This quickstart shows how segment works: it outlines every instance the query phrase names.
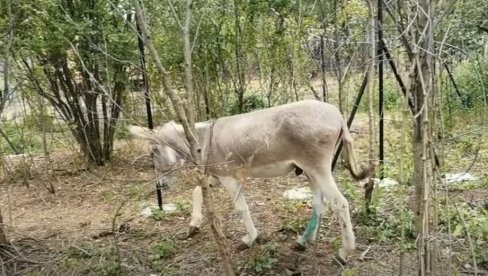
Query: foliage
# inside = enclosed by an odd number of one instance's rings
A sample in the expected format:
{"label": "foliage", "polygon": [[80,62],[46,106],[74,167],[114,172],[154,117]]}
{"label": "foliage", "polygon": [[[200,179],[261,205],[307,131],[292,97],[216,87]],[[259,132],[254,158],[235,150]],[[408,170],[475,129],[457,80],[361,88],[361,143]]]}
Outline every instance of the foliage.
{"label": "foliage", "polygon": [[354,267],[352,268],[348,268],[344,270],[341,274],[341,276],[354,276],[359,275],[358,269]]}
{"label": "foliage", "polygon": [[239,270],[247,270],[252,271],[255,275],[259,275],[268,271],[274,267],[278,263],[277,254],[277,249],[275,243],[269,242],[258,252],[252,256],[245,260],[243,260],[239,266]]}
{"label": "foliage", "polygon": [[125,139],[129,138],[129,132],[126,124],[120,123],[115,132],[114,137],[117,139]]}
{"label": "foliage", "polygon": [[98,265],[96,269],[97,275],[104,276],[116,276],[121,275],[121,268],[119,264],[115,262],[109,261],[105,262],[104,262]]}
{"label": "foliage", "polygon": [[153,209],[150,217],[156,221],[160,221],[164,219],[166,215],[165,211],[164,211],[160,209]]}
{"label": "foliage", "polygon": [[484,206],[475,207],[471,206],[466,202],[456,202],[451,198],[447,200],[445,198],[440,204],[445,205],[439,217],[439,224],[447,230],[448,226],[453,236],[458,239],[463,239],[468,247],[472,246],[468,242],[469,238],[472,241],[477,260],[479,262],[488,262],[488,254],[486,251],[488,244],[488,209]]}
{"label": "foliage", "polygon": [[176,246],[175,241],[169,238],[166,238],[161,241],[155,246],[153,248],[153,255],[155,260],[167,258],[174,254],[176,249]]}
{"label": "foliage", "polygon": [[71,246],[65,253],[68,258],[82,259],[89,258],[95,256],[100,253],[96,248],[88,244],[86,245]]}
{"label": "foliage", "polygon": [[449,89],[449,94],[451,107],[458,107],[456,108],[468,107],[485,108],[488,103],[488,57],[484,56],[475,56],[473,60],[467,60],[459,63],[454,70],[455,80],[460,89],[460,98],[453,88]]}
{"label": "foliage", "polygon": [[264,108],[265,106],[264,102],[258,97],[258,96],[254,95],[246,98],[242,107],[240,111],[239,108],[239,104],[236,100],[230,105],[227,112],[229,115],[233,115],[241,113],[244,113]]}
{"label": "foliage", "polygon": [[[39,104],[39,96],[46,100],[68,125],[87,160],[93,164],[102,165],[110,159],[113,147],[113,140],[115,129],[123,104],[123,100],[129,80],[127,63],[137,60],[136,36],[124,26],[124,6],[128,5],[121,2],[119,7],[111,6],[111,1],[71,1],[59,3],[52,0],[44,0],[40,2],[16,1],[13,5],[13,9],[19,18],[15,33],[14,55],[16,59],[14,70],[22,74],[24,81],[17,83],[21,96],[32,101],[35,109],[43,109]],[[46,127],[49,121],[45,118],[40,126]],[[38,114],[44,114],[45,110],[39,110]]]}
{"label": "foliage", "polygon": [[283,225],[281,231],[285,232],[286,233],[290,233],[301,234],[302,231],[304,231],[306,226],[308,222],[308,220],[304,218],[298,218],[294,219],[288,218],[283,221]]}
{"label": "foliage", "polygon": [[[445,51],[453,58],[457,60],[462,59],[468,53],[481,53],[485,51],[486,40],[486,36],[488,33],[488,19],[487,15],[488,5],[487,1],[481,0],[471,0],[460,3],[456,3],[454,7],[442,7],[445,9],[455,8],[451,14],[447,14],[449,19],[444,21],[446,23],[439,26],[439,37],[444,36],[448,31],[449,39],[447,42],[456,47],[446,47]],[[452,4],[445,3],[445,5],[450,5]]]}
{"label": "foliage", "polygon": [[156,221],[161,221],[168,217],[169,216],[180,215],[184,212],[188,211],[190,205],[189,204],[186,200],[181,200],[177,199],[174,203],[176,206],[176,210],[172,212],[165,212],[165,211],[158,208],[156,208],[152,209],[150,217]]}
{"label": "foliage", "polygon": [[[34,135],[34,132],[28,128],[25,124],[19,123],[19,124],[12,122],[3,122],[1,124],[2,130],[6,135],[12,145],[18,153],[37,153],[41,152],[42,148],[42,144],[41,139],[39,135]],[[0,152],[11,154],[16,153],[2,136],[0,139]]]}
{"label": "foliage", "polygon": [[[387,190],[383,188],[376,187],[373,200],[368,209],[363,206],[360,210],[357,217],[358,227],[358,231],[371,239],[388,244],[399,244],[402,249],[406,250],[411,249],[414,245],[416,233],[414,221],[415,217],[413,212],[401,202],[401,198],[396,198],[400,195],[405,194],[399,189]],[[388,212],[383,211],[385,205],[389,205]],[[403,233],[403,240],[401,233]]]}

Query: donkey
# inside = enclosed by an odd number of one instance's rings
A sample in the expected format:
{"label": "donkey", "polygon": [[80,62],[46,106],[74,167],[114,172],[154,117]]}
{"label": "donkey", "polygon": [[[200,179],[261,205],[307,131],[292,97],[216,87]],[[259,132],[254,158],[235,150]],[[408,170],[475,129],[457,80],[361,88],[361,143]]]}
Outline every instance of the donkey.
{"label": "donkey", "polygon": [[[211,121],[196,123],[196,133],[203,164],[206,164],[208,173],[219,180],[230,195],[245,225],[246,234],[241,240],[250,248],[258,237],[258,232],[254,224],[239,181],[250,177],[263,178],[283,176],[294,170],[297,175],[303,173],[308,178],[313,195],[313,210],[304,234],[298,237],[297,244],[305,248],[315,240],[319,219],[324,211],[326,201],[332,205],[339,217],[343,247],[339,249],[339,255],[344,261],[355,248],[355,238],[349,214],[349,204],[338,188],[332,175],[331,166],[335,151],[341,139],[344,145],[347,167],[354,179],[361,180],[369,176],[373,169],[371,164],[367,167],[358,168],[354,156],[352,138],[341,112],[333,105],[315,100],[304,100],[247,113],[224,117]],[[151,152],[155,168],[161,172],[168,172],[188,164],[190,155],[190,150],[182,126],[172,121],[152,131],[146,128],[131,125],[128,130],[135,136],[149,141],[152,146]],[[201,191],[198,186],[194,191],[194,206],[190,226],[199,228],[202,222],[201,203]]]}

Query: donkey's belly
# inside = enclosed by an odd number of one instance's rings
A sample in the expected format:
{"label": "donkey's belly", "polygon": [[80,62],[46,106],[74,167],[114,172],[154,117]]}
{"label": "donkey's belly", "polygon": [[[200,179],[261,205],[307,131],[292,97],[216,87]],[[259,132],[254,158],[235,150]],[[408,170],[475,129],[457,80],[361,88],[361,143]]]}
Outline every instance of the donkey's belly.
{"label": "donkey's belly", "polygon": [[285,162],[280,162],[272,164],[260,166],[252,167],[247,169],[247,176],[251,177],[260,178],[266,178],[277,177],[282,176],[287,174],[291,171],[296,168],[296,167],[293,162],[287,161],[283,161]]}

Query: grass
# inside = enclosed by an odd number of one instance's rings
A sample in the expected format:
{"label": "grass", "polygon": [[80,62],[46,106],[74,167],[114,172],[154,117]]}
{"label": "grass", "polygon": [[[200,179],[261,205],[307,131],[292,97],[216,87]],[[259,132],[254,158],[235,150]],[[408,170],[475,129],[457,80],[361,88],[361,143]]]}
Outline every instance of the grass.
{"label": "grass", "polygon": [[245,259],[240,261],[239,267],[239,271],[245,271],[253,275],[260,275],[264,273],[268,272],[277,265],[278,261],[277,256],[277,246],[273,242],[269,242],[258,251],[251,255]]}

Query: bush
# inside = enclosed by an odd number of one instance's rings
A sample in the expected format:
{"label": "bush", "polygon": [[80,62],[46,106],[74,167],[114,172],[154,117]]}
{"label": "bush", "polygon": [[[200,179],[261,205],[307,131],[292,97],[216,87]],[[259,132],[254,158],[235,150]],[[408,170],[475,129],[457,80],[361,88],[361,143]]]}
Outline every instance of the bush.
{"label": "bush", "polygon": [[[384,106],[384,110],[390,111],[394,111],[399,109],[404,103],[404,97],[400,88],[396,80],[393,75],[385,75],[384,80],[383,92]],[[367,87],[362,97],[360,105],[360,110],[362,110],[367,113],[369,109],[368,94]],[[362,79],[357,78],[355,81],[355,85],[354,94],[351,99],[350,105],[353,106],[361,85]],[[378,101],[378,82],[379,81],[375,80],[374,97],[374,104],[373,102],[375,112],[379,110]]]}
{"label": "bush", "polygon": [[12,145],[19,154],[29,152],[40,152],[42,148],[42,142],[38,135],[32,135],[31,131],[26,130],[22,124],[17,124],[8,122],[4,122],[0,124],[2,129],[11,144],[10,146],[4,137],[0,137],[0,151],[1,151],[7,154],[11,154],[15,153],[12,147]]}
{"label": "bush", "polygon": [[269,242],[258,252],[257,252],[246,259],[240,261],[239,268],[240,271],[247,271],[255,275],[260,275],[264,273],[268,272],[276,266],[278,262],[277,249],[275,243]]}
{"label": "bush", "polygon": [[448,90],[447,97],[449,97],[449,101],[450,107],[459,108],[479,108],[484,106],[484,102],[488,92],[488,58],[484,57],[481,57],[477,60],[467,60],[456,65],[453,71],[454,78],[456,82],[461,95],[460,97],[452,86],[452,83],[448,82],[447,86],[453,88]]}
{"label": "bush", "polygon": [[175,241],[169,238],[166,238],[157,244],[153,249],[153,252],[155,260],[167,258],[171,256],[175,253],[176,247]]}
{"label": "bush", "polygon": [[[251,111],[261,109],[265,107],[265,104],[263,100],[259,97],[255,95],[251,95],[253,96],[246,97],[244,100],[242,113],[250,112]],[[226,113],[229,115],[235,115],[240,113],[239,110],[239,103],[237,99],[236,98],[227,109],[226,107]]]}

